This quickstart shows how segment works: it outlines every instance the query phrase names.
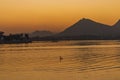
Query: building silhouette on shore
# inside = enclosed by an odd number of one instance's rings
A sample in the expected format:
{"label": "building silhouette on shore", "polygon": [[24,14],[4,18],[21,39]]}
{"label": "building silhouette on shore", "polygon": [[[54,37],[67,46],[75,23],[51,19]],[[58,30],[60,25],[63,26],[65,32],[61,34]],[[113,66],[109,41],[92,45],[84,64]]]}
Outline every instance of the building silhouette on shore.
{"label": "building silhouette on shore", "polygon": [[10,43],[27,43],[31,42],[31,41],[28,34],[22,34],[24,33],[18,34],[14,34],[4,35],[4,32],[0,32],[0,42],[1,44]]}

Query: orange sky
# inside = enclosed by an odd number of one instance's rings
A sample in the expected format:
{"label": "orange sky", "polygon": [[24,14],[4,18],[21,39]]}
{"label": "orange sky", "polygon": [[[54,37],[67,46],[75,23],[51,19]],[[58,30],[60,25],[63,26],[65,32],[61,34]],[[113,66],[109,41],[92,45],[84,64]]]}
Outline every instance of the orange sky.
{"label": "orange sky", "polygon": [[115,23],[120,17],[120,0],[0,0],[0,30],[8,33],[25,32],[30,32],[36,30],[46,30],[55,31],[53,32],[61,31],[68,27],[83,17],[92,19],[98,22],[100,22],[111,25]]}

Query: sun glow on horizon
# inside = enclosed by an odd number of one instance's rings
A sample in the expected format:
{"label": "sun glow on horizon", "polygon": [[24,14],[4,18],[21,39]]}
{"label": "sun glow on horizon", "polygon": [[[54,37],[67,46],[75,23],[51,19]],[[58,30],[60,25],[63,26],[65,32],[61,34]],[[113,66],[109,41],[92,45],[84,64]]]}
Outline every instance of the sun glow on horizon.
{"label": "sun glow on horizon", "polygon": [[118,0],[0,0],[0,30],[4,31],[8,33],[13,32],[30,32],[36,30],[49,30],[54,32],[58,32],[63,30],[73,24],[80,19],[86,17],[84,18],[89,18],[95,20],[95,21],[110,25],[113,25],[120,17],[120,4],[119,6],[120,1]]}

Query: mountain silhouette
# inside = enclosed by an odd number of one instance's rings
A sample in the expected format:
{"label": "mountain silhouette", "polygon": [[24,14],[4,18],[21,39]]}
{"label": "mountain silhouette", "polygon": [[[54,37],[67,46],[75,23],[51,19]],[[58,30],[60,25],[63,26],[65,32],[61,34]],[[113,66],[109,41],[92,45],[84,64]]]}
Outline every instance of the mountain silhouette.
{"label": "mountain silhouette", "polygon": [[111,26],[96,22],[92,20],[83,18],[84,19],[82,19],[70,27],[66,29],[62,32],[57,35],[58,36],[70,37],[77,36],[84,36],[82,35],[86,36],[90,35],[95,36],[106,36],[111,35],[110,30],[111,32]]}

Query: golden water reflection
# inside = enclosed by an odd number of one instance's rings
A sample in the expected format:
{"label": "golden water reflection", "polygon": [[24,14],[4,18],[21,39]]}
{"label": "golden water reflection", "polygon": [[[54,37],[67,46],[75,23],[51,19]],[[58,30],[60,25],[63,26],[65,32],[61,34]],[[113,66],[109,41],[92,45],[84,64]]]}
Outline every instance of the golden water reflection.
{"label": "golden water reflection", "polygon": [[[9,44],[0,45],[0,79],[3,80],[27,80],[25,79],[34,80],[102,80],[120,80],[119,73],[120,75],[120,42],[118,41],[97,41],[93,40],[91,41],[70,41],[50,42],[36,42],[28,44],[13,44],[7,45]],[[59,57],[60,55],[63,59],[64,60],[60,61]]]}

